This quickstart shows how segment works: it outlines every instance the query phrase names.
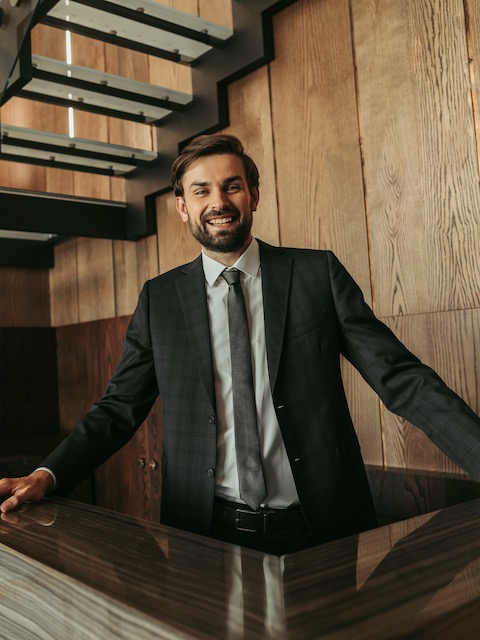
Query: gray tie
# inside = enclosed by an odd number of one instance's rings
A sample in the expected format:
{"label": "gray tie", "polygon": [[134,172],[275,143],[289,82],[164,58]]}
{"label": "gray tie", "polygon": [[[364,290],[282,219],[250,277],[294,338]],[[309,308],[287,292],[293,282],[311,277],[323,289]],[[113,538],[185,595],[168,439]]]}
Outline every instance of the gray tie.
{"label": "gray tie", "polygon": [[236,269],[224,270],[221,275],[229,285],[228,299],[229,330],[232,367],[232,381],[235,435],[235,445],[241,498],[253,509],[257,510],[267,495],[261,460],[257,428],[256,411],[253,381],[250,340],[244,299],[240,283],[240,272]]}

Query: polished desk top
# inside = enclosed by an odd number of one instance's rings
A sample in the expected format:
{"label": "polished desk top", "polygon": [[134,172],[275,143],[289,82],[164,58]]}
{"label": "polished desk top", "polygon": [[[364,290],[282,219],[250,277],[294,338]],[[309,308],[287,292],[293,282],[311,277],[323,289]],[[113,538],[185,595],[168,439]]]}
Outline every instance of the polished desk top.
{"label": "polished desk top", "polygon": [[364,639],[412,638],[459,639],[476,634],[480,625],[480,499],[285,557],[270,556],[71,501],[54,499],[27,506],[21,513],[3,514],[0,525],[0,640],[46,639],[75,640],[186,638],[299,638]]}

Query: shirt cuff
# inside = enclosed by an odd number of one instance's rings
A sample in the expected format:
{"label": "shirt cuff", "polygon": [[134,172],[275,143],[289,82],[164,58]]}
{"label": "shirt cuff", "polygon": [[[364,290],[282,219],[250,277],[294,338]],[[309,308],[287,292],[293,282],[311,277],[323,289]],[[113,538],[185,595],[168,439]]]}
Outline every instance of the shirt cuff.
{"label": "shirt cuff", "polygon": [[52,478],[54,483],[52,489],[50,489],[50,491],[54,490],[58,488],[57,483],[56,477],[53,471],[46,467],[39,467],[34,470],[34,472],[42,470],[43,471],[47,471],[45,472],[49,473]]}

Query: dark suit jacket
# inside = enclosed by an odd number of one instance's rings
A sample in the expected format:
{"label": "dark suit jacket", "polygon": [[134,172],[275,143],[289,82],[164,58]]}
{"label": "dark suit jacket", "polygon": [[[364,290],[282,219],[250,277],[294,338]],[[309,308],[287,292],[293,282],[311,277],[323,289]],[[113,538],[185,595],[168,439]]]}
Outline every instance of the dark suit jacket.
{"label": "dark suit jacket", "polygon": [[[274,404],[305,516],[315,536],[320,540],[344,536],[375,526],[375,515],[359,446],[346,402],[340,371],[340,353],[350,360],[380,396],[388,408],[420,427],[449,457],[480,480],[480,419],[449,389],[431,369],[421,364],[394,336],[384,324],[377,320],[364,301],[360,290],[332,252],[271,247],[260,242],[268,366]],[[105,394],[70,435],[43,463],[54,471],[61,486],[74,485],[125,443],[145,418],[159,392],[163,409],[163,462],[162,523],[208,535],[214,498],[216,455],[216,414],[209,323],[201,257],[192,262],[145,283],[127,333],[121,360]]]}

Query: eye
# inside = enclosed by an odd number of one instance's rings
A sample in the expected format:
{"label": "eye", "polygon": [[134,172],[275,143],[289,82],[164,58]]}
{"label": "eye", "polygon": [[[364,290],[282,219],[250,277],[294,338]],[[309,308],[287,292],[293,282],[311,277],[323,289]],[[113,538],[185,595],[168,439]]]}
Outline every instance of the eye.
{"label": "eye", "polygon": [[239,191],[240,189],[240,185],[236,184],[231,184],[227,186],[226,191],[229,193],[234,193]]}
{"label": "eye", "polygon": [[208,192],[208,190],[203,188],[201,189],[197,189],[194,193],[195,196],[201,196],[199,197],[206,195]]}

